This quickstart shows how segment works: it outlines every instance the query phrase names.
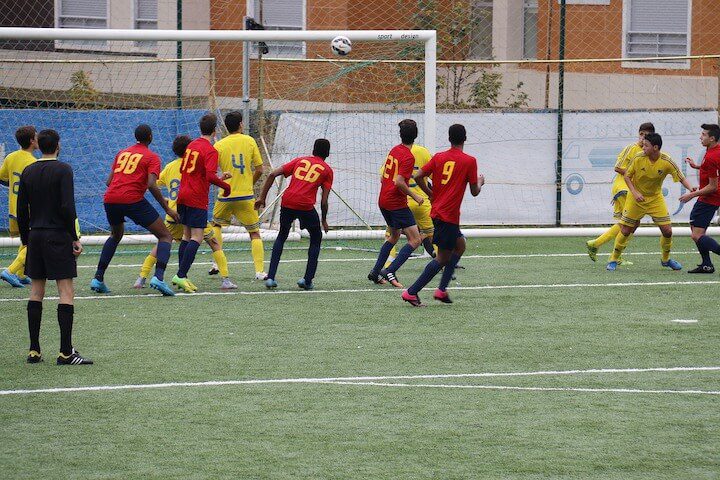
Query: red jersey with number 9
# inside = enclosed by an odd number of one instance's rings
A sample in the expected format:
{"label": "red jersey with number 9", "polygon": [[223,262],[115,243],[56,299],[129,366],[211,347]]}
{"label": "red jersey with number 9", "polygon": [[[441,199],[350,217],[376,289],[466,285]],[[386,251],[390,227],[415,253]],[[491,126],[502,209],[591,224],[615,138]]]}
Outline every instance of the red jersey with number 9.
{"label": "red jersey with number 9", "polygon": [[[191,142],[187,147],[181,163],[181,181],[178,195],[177,203],[189,207],[207,210],[210,184],[217,180],[218,152],[207,139],[200,137]],[[222,182],[229,189],[229,185]]]}
{"label": "red jersey with number 9", "polygon": [[321,157],[313,156],[296,158],[282,166],[282,170],[285,177],[292,176],[289,186],[285,191],[282,198],[281,206],[292,209],[299,210],[311,210],[315,208],[318,187],[324,186],[327,190],[331,188],[333,182],[334,174],[331,168]]}
{"label": "red jersey with number 9", "polygon": [[384,165],[381,171],[381,188],[378,203],[381,208],[388,210],[396,210],[408,207],[407,195],[398,189],[394,182],[397,175],[403,176],[406,183],[412,176],[415,163],[415,159],[410,148],[403,144],[399,144],[392,148],[387,157]]}
{"label": "red jersey with number 9", "polygon": [[475,158],[466,154],[458,148],[453,147],[446,151],[436,154],[421,170],[427,175],[432,175],[433,180],[432,189],[433,196],[432,200],[431,217],[449,223],[460,225],[460,208],[464,195],[465,190],[468,184],[474,184],[478,183],[477,162]]}
{"label": "red jersey with number 9", "polygon": [[153,152],[144,144],[139,143],[120,151],[116,156],[112,168],[112,178],[104,196],[104,203],[123,204],[135,203],[143,199],[148,183],[148,175],[152,173],[159,177],[161,165],[158,155]]}

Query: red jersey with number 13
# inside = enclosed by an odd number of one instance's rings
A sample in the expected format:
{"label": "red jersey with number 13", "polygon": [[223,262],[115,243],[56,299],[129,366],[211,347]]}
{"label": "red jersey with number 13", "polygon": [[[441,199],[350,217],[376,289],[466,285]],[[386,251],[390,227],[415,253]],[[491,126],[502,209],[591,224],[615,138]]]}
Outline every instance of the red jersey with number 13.
{"label": "red jersey with number 13", "polygon": [[432,200],[431,217],[449,223],[460,225],[460,208],[464,195],[465,190],[468,184],[478,184],[477,163],[475,158],[466,154],[458,148],[453,147],[446,151],[436,154],[422,169],[425,174],[432,175],[433,180],[432,189],[433,196]]}
{"label": "red jersey with number 13", "polygon": [[112,178],[104,196],[104,203],[121,204],[128,204],[135,203],[143,199],[148,183],[148,175],[152,173],[159,177],[161,164],[158,155],[153,152],[144,144],[139,143],[120,151],[115,157],[112,168]]}
{"label": "red jersey with number 13", "polygon": [[218,166],[218,152],[207,139],[201,137],[194,140],[188,145],[181,163],[181,179],[177,203],[189,207],[207,210],[210,184],[214,184],[229,191],[230,185],[218,178],[216,173]]}
{"label": "red jersey with number 13", "polygon": [[299,210],[311,210],[315,208],[318,187],[323,186],[329,190],[332,186],[334,175],[333,171],[329,165],[321,158],[316,156],[309,156],[296,158],[282,166],[282,170],[285,177],[292,176],[289,186],[285,191],[282,198],[281,206],[292,209]]}
{"label": "red jersey with number 13", "polygon": [[381,188],[378,203],[381,208],[388,210],[396,210],[408,207],[407,195],[398,189],[394,182],[397,175],[402,176],[406,183],[412,176],[415,163],[415,159],[410,148],[403,144],[399,144],[392,148],[387,157],[383,168],[381,172]]}

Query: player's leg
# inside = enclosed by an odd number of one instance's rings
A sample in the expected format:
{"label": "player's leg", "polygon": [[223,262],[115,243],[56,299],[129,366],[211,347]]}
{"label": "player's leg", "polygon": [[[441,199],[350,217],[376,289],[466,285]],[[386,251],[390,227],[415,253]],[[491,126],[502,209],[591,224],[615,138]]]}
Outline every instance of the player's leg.
{"label": "player's leg", "polygon": [[448,234],[447,223],[438,220],[434,220],[434,243],[438,248],[436,256],[427,263],[422,273],[410,287],[402,293],[401,298],[414,306],[422,306],[418,293],[441,271],[443,267],[449,263],[452,251],[455,247],[456,242],[456,238],[451,238]]}
{"label": "player's leg", "polygon": [[220,242],[218,242],[214,235],[214,229],[209,223],[204,232],[204,240],[211,249],[214,262],[217,267],[222,280],[220,288],[224,290],[237,289],[237,285],[232,282],[229,277],[229,270],[227,258],[223,250]]}
{"label": "player's leg", "polygon": [[452,251],[449,258],[445,264],[439,286],[434,295],[434,299],[438,300],[444,303],[452,303],[447,293],[447,288],[450,282],[454,277],[454,273],[455,269],[466,249],[466,241],[464,236],[460,232],[458,227],[458,236],[456,240],[455,247]]}
{"label": "player's leg", "polygon": [[257,211],[254,207],[254,199],[236,201],[233,210],[233,214],[244,227],[250,236],[251,251],[255,272],[255,280],[263,280],[267,275],[264,271],[264,248],[262,239],[260,235],[260,219]]}
{"label": "player's leg", "polygon": [[266,288],[277,288],[276,276],[285,242],[288,238],[291,226],[296,217],[294,211],[285,207],[281,207],[280,218],[280,227],[272,249],[270,265],[265,282]]}
{"label": "player's leg", "polygon": [[682,270],[682,265],[675,260],[670,258],[670,254],[672,247],[672,233],[671,218],[664,198],[660,197],[653,201],[646,207],[647,212],[661,231],[660,243],[661,255],[661,266],[668,267],[674,270]]}
{"label": "player's leg", "polygon": [[697,200],[690,214],[691,237],[695,243],[701,256],[702,261],[696,268],[688,271],[688,273],[714,273],[715,269],[710,257],[710,252],[720,254],[720,245],[712,238],[706,235],[706,231],[719,207]]}
{"label": "player's leg", "polygon": [[42,317],[43,301],[45,292],[46,280],[43,278],[34,278],[31,286],[31,290],[27,306],[27,310],[28,326],[30,342],[29,353],[27,357],[27,363],[38,363],[42,361],[41,350],[39,341],[39,337]]}
{"label": "player's leg", "polygon": [[179,270],[177,276],[182,279],[186,278],[190,268],[194,262],[197,252],[204,236],[204,227],[193,227],[190,228],[190,238],[183,254]]}
{"label": "player's leg", "polygon": [[395,273],[407,260],[415,249],[421,244],[421,236],[413,215],[409,208],[393,211],[393,216],[395,217],[396,227],[402,229],[407,239],[407,243],[400,250],[395,260],[391,263],[389,267],[379,273],[396,288],[403,288],[402,284],[397,281]]}
{"label": "player's leg", "polygon": [[[394,245],[393,245],[388,256],[388,257],[385,262],[383,268],[387,268],[396,257],[397,255],[397,248],[396,244]],[[386,227],[385,236],[385,240],[388,241],[391,236],[391,229],[388,227]]]}
{"label": "player's leg", "polygon": [[[5,281],[15,288],[23,288],[25,285],[30,283],[30,279],[24,275],[24,267],[26,255],[26,248],[24,245],[20,245],[17,256],[8,267],[0,272],[0,279]],[[16,219],[11,217],[9,220],[9,233],[11,238],[19,237],[19,228]]]}
{"label": "player's leg", "polygon": [[150,287],[159,291],[165,296],[173,296],[174,292],[164,281],[164,276],[170,257],[173,237],[163,220],[158,216],[155,220],[145,227],[159,240],[154,250],[156,262],[154,275],[150,282]]}
{"label": "player's leg", "polygon": [[123,209],[126,206],[115,204],[105,204],[106,213],[111,229],[110,235],[103,246],[95,275],[91,282],[90,286],[92,290],[98,293],[109,293],[110,291],[104,282],[104,274],[109,265],[124,234],[124,221],[125,219]]}
{"label": "player's leg", "polygon": [[56,280],[59,296],[59,303],[57,309],[57,314],[60,333],[60,352],[57,358],[57,365],[90,365],[94,362],[88,358],[82,357],[74,348],[72,342],[72,334],[74,319],[74,287],[72,278],[66,278]]}
{"label": "player's leg", "polygon": [[386,240],[381,247],[375,264],[371,271],[368,275],[368,279],[377,284],[385,282],[380,275],[381,270],[385,264],[391,251],[399,239],[401,232],[401,227],[395,226],[395,221],[391,212],[381,208],[381,212],[390,231],[390,235],[386,236]]}
{"label": "player's leg", "polygon": [[145,288],[145,284],[148,277],[157,260],[157,245],[154,245],[150,253],[146,256],[140,269],[139,276],[134,283],[133,288],[140,289]]}
{"label": "player's leg", "polygon": [[[219,200],[215,202],[213,209],[212,221],[213,237],[222,249],[223,242],[222,231],[222,226],[230,226],[232,217],[231,205],[235,202],[224,202]],[[219,272],[218,266],[215,262],[208,272],[209,275],[217,275]]]}
{"label": "player's leg", "polygon": [[306,213],[301,220],[301,228],[305,228],[309,232],[310,238],[308,253],[308,259],[305,274],[298,282],[299,287],[306,290],[314,289],[313,282],[317,269],[322,240],[322,233],[320,221],[317,211],[314,209]]}
{"label": "player's leg", "polygon": [[613,250],[606,268],[607,270],[612,271],[617,269],[618,261],[629,242],[633,233],[646,213],[645,207],[641,206],[635,201],[634,197],[630,197],[626,200],[624,208],[619,221],[620,230],[615,239]]}

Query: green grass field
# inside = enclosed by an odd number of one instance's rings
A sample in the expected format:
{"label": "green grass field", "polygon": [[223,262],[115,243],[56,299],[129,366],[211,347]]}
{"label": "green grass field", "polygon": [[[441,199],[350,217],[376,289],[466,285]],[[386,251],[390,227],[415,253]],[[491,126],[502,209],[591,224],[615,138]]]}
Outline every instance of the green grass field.
{"label": "green grass field", "polygon": [[[375,242],[328,242],[322,253],[314,292],[299,292],[294,283],[304,272],[305,243],[289,243],[278,274],[279,292],[271,293],[254,280],[247,245],[234,244],[228,254],[238,291],[220,295],[218,278],[206,276],[211,255],[199,255],[190,275],[201,292],[164,299],[150,290],[132,290],[145,247],[129,246],[117,255],[105,278],[113,295],[100,299],[88,287],[100,247],[89,247],[81,258],[77,290],[74,344],[96,362],[94,366],[58,367],[53,363],[59,343],[54,300],[46,301],[41,340],[46,361],[35,366],[23,363],[27,352],[26,291],[0,285],[0,388],[1,478],[381,478],[720,478],[720,329],[717,275],[691,275],[660,268],[657,238],[634,238],[626,255],[635,265],[606,273],[604,255],[594,264],[585,256],[582,238],[548,239],[472,239],[451,292],[453,306],[431,301],[432,288],[420,293],[428,308],[413,308],[401,301],[397,289],[369,284],[365,277],[374,261]],[[698,257],[690,238],[677,238],[674,257],[686,267],[695,265]],[[398,274],[409,285],[427,260],[410,260]],[[88,386],[127,386],[117,389],[77,390]],[[22,391],[67,387],[66,391],[28,393]],[[4,265],[10,262],[11,249],[0,250]]]}

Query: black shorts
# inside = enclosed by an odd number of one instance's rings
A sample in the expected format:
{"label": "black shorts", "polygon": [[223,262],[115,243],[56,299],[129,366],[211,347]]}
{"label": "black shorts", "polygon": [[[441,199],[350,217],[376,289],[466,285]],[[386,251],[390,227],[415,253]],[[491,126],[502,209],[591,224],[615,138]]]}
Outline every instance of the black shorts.
{"label": "black shorts", "polygon": [[118,225],[124,223],[126,218],[132,220],[135,224],[146,228],[159,218],[159,214],[145,198],[137,202],[129,204],[105,203],[104,205],[108,222],[112,226]]}
{"label": "black shorts", "polygon": [[290,225],[294,220],[298,219],[300,224],[300,228],[308,230],[313,227],[320,228],[320,221],[318,213],[315,209],[309,210],[298,210],[285,207],[281,207],[280,216],[280,225]]}
{"label": "black shorts", "polygon": [[396,210],[389,210],[381,208],[380,209],[388,227],[395,229],[403,229],[417,224],[411,210],[407,207]]}
{"label": "black shorts", "polygon": [[693,207],[690,214],[689,222],[692,226],[707,229],[710,225],[719,207],[714,205],[703,202],[698,200]]}
{"label": "black shorts", "polygon": [[187,205],[177,204],[177,211],[180,217],[180,223],[191,228],[200,228],[205,229],[208,223],[208,210],[186,206]]}
{"label": "black shorts", "polygon": [[438,219],[433,218],[434,229],[433,242],[439,249],[448,250],[455,250],[457,239],[463,236],[461,231],[459,225],[442,221]]}
{"label": "black shorts", "polygon": [[25,274],[32,279],[43,279],[54,280],[69,279],[77,277],[76,257],[73,252],[73,239],[67,231],[55,229],[34,229],[29,232],[25,270]]}

